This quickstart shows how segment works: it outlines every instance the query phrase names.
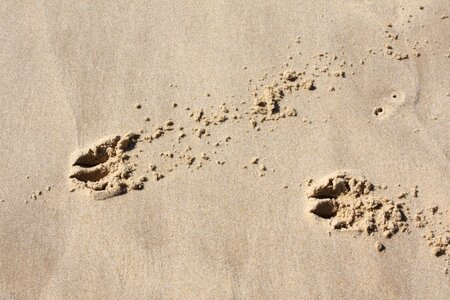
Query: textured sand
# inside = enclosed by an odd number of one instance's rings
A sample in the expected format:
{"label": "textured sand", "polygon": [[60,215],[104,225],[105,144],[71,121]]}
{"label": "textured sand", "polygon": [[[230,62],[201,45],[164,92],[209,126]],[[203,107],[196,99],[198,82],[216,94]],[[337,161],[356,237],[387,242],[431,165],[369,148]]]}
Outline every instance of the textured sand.
{"label": "textured sand", "polygon": [[47,2],[43,4],[8,1],[0,3],[0,154],[0,299],[445,299],[450,293],[450,161],[449,1],[322,1],[219,1],[147,3],[75,1]]}

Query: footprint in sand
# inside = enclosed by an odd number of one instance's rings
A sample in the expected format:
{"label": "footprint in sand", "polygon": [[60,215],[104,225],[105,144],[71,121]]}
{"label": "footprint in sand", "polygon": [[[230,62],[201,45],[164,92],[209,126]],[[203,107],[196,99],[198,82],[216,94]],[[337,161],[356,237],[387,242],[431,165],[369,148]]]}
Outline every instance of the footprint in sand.
{"label": "footprint in sand", "polygon": [[353,175],[348,171],[339,171],[330,174],[319,180],[307,190],[307,197],[310,203],[308,211],[323,219],[329,219],[332,228],[338,230],[344,229],[364,232],[369,235],[379,232],[388,238],[400,231],[406,231],[408,226],[405,214],[403,213],[402,206],[387,198],[382,196],[376,196],[375,190],[375,186],[361,175]]}
{"label": "footprint in sand", "polygon": [[69,175],[71,188],[71,191],[80,190],[88,190],[95,200],[100,200],[126,193],[129,187],[133,189],[138,189],[143,187],[143,183],[132,179],[133,168],[129,162],[129,156],[126,152],[132,150],[140,134],[133,133],[129,133],[122,137],[118,135],[110,136],[104,138],[96,143],[92,146],[86,149],[79,150],[72,154],[70,171]]}

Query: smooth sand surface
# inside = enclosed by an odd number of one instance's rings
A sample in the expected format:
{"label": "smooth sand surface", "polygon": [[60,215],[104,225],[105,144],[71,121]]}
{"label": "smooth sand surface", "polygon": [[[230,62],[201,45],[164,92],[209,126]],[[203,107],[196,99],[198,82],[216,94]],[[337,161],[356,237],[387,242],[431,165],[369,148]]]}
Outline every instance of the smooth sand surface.
{"label": "smooth sand surface", "polygon": [[[450,156],[449,2],[445,0],[403,1],[317,1],[58,1],[3,1],[0,5],[0,183],[0,299],[446,299],[450,293],[450,184]],[[139,133],[128,145],[127,132]]]}

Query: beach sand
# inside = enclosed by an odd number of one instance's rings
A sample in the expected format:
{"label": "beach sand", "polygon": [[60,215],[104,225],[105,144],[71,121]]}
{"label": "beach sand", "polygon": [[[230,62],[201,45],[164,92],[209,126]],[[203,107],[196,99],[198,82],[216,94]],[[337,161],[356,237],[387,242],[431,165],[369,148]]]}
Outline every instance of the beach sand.
{"label": "beach sand", "polygon": [[444,0],[404,1],[317,1],[138,1],[53,1],[45,2],[5,1],[0,4],[0,156],[0,299],[446,299],[450,293],[450,79],[449,2]]}

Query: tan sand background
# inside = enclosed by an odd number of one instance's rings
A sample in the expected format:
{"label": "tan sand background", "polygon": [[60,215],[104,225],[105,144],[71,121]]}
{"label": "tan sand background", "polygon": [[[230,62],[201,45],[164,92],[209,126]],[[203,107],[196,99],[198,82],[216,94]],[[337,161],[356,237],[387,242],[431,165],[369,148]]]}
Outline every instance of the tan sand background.
{"label": "tan sand background", "polygon": [[[0,5],[0,171],[0,299],[389,299],[445,299],[450,293],[449,276],[444,274],[445,262],[431,254],[419,231],[393,237],[382,254],[375,250],[373,237],[333,232],[330,238],[326,225],[305,212],[304,181],[341,169],[357,169],[377,183],[389,185],[395,194],[401,187],[419,186],[420,195],[411,206],[411,210],[436,205],[449,209],[450,112],[449,107],[449,19],[449,4],[447,0],[407,1],[318,1],[3,1]],[[344,52],[348,62],[355,62],[356,75],[342,81],[333,94],[325,83],[312,92],[287,100],[300,114],[273,124],[277,130],[256,132],[246,123],[216,129],[216,137],[232,136],[233,142],[220,156],[226,165],[208,167],[193,174],[182,168],[158,182],[149,182],[142,191],[135,191],[103,201],[94,201],[81,194],[68,192],[67,177],[69,154],[109,134],[121,134],[142,128],[147,115],[156,122],[184,119],[186,112],[170,108],[173,101],[181,108],[206,106],[250,99],[248,80],[281,68],[291,54],[288,45],[299,35],[304,58],[326,51]],[[376,56],[363,66],[356,63],[372,48],[384,48],[384,29],[387,22],[402,28],[402,37],[428,43],[421,56],[402,61]],[[261,178],[241,168],[256,155],[264,158],[275,173]],[[401,105],[389,104],[392,112],[383,120],[374,119],[372,109],[385,103],[394,91],[403,98]],[[28,200],[32,192],[53,188],[37,200]],[[303,118],[313,121],[308,127],[299,120]]]}

